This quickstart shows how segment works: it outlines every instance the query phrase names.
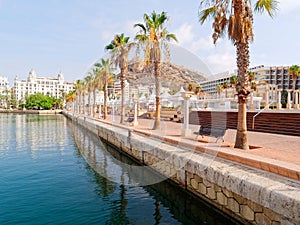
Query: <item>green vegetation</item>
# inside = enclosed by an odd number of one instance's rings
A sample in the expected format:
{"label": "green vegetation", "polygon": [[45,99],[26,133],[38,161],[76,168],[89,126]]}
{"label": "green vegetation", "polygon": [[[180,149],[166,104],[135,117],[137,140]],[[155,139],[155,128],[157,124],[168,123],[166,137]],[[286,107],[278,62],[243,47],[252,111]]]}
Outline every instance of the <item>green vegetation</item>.
{"label": "green vegetation", "polygon": [[56,108],[57,109],[62,107],[62,100],[60,99],[56,99],[53,97],[46,95],[40,94],[42,93],[36,93],[38,94],[34,94],[27,96],[26,97],[26,103],[25,105],[26,109],[43,109],[47,110],[49,109]]}

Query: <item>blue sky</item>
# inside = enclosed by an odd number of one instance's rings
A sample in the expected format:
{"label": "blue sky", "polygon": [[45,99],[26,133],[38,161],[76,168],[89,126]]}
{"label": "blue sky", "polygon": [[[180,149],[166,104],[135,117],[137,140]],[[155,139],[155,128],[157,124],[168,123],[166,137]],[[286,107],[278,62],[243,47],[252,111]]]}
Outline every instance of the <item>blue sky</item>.
{"label": "blue sky", "polygon": [[[170,32],[175,33],[179,39],[178,45],[186,49],[198,57],[200,62],[206,65],[212,74],[228,71],[232,72],[235,68],[235,50],[231,43],[226,38],[219,40],[216,46],[212,44],[211,33],[211,21],[201,26],[198,22],[198,9],[200,0],[193,1],[171,0],[114,0],[106,1],[88,0],[84,1],[80,0],[0,0],[0,76],[8,76],[11,83],[16,75],[22,79],[26,79],[31,68],[35,69],[38,76],[49,77],[55,77],[61,70],[64,74],[66,80],[71,81],[82,79],[90,66],[98,59],[107,56],[103,49],[112,39],[115,34],[122,33],[133,38],[139,29],[132,28],[134,23],[143,22],[143,13],[150,13],[154,10],[158,12],[166,11],[170,19],[167,25]],[[254,24],[254,31],[255,37],[254,42],[251,46],[251,66],[262,65],[283,65],[300,64],[299,58],[300,40],[299,42],[300,0],[282,0],[279,5],[280,9],[273,20],[266,15],[255,15]]]}

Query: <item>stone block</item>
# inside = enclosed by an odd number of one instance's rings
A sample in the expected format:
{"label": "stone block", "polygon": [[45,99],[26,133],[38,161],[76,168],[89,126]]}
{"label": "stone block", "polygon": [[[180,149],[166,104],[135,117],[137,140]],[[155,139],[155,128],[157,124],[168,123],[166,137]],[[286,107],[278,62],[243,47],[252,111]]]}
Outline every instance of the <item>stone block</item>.
{"label": "stone block", "polygon": [[233,197],[233,196],[232,192],[231,192],[225,188],[222,188],[222,192],[224,193],[226,197]]}
{"label": "stone block", "polygon": [[199,189],[198,190],[201,194],[206,195],[207,195],[207,190],[206,186],[202,183],[199,183]]}
{"label": "stone block", "polygon": [[281,216],[276,213],[273,211],[267,208],[265,208],[264,207],[263,212],[270,220],[275,221],[279,221],[277,222],[281,221]]}
{"label": "stone block", "polygon": [[228,203],[227,197],[221,192],[217,192],[217,202],[222,205],[227,205]]}
{"label": "stone block", "polygon": [[231,210],[231,211],[235,213],[239,213],[239,203],[233,198],[228,198],[227,201],[227,208]]}
{"label": "stone block", "polygon": [[240,205],[240,212],[242,216],[246,219],[250,221],[253,221],[255,219],[254,215],[255,217],[254,211],[247,205]]}
{"label": "stone block", "polygon": [[249,200],[248,199],[247,204],[254,212],[263,212],[263,207]]}
{"label": "stone block", "polygon": [[197,175],[195,173],[194,178],[198,183],[199,183],[203,181],[203,179]]}
{"label": "stone block", "polygon": [[262,213],[255,213],[255,222],[260,225],[271,225],[271,220]]}
{"label": "stone block", "polygon": [[216,199],[216,193],[213,187],[208,187],[207,190],[207,194],[208,198],[212,199],[212,200]]}
{"label": "stone block", "polygon": [[210,182],[204,179],[203,178],[203,183],[207,188],[212,187],[213,187],[213,184]]}
{"label": "stone block", "polygon": [[192,178],[194,179],[191,179],[191,185],[194,189],[198,189],[198,181],[197,183],[196,179]]}

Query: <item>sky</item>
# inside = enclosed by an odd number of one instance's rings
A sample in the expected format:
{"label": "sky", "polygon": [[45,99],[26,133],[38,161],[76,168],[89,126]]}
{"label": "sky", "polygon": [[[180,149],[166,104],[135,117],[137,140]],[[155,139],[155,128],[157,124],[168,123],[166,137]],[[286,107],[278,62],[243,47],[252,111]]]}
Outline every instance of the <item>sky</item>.
{"label": "sky", "polygon": [[[177,47],[183,48],[199,60],[197,69],[209,74],[216,74],[228,71],[233,72],[236,67],[236,58],[235,49],[231,42],[225,37],[220,39],[215,46],[212,41],[212,21],[207,21],[204,25],[200,25],[198,15],[200,0],[109,0],[48,0],[44,1],[38,0],[0,0],[0,76],[8,77],[11,86],[16,75],[21,79],[26,79],[30,70],[34,69],[39,77],[56,77],[59,72],[63,73],[66,81],[73,81],[84,78],[91,65],[102,57],[107,57],[104,47],[109,44],[115,34],[123,33],[133,39],[139,29],[133,27],[134,23],[142,23],[144,13],[150,14],[154,10],[159,13],[163,11],[167,13],[169,20],[166,25],[170,33],[174,33],[178,39]],[[254,14],[254,41],[250,46],[250,67],[261,65],[267,66],[300,64],[299,50],[300,46],[299,38],[300,34],[299,26],[300,22],[300,0],[280,0],[277,13],[273,19],[266,15]],[[183,56],[182,66],[189,57]]]}

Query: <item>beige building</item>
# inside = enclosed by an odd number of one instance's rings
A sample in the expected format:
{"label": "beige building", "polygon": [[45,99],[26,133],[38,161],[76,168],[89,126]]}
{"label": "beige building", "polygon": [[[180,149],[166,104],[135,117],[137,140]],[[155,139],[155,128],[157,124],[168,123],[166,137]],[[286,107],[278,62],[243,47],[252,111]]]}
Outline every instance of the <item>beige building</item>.
{"label": "beige building", "polygon": [[[263,65],[255,67],[248,69],[253,72],[254,72],[256,81],[261,83],[265,83],[271,85],[276,85],[278,89],[282,89],[283,91],[292,90],[293,88],[293,82],[292,77],[289,73],[289,66],[266,66]],[[300,88],[300,77],[298,76],[296,83],[296,88],[294,89],[299,90]]]}
{"label": "beige building", "polygon": [[37,77],[36,72],[32,69],[29,73],[27,80],[19,80],[17,76],[14,81],[14,85],[13,89],[16,99],[19,100],[24,99],[27,93],[29,95],[39,93],[52,96],[56,98],[61,98],[63,93],[67,94],[68,93],[72,90],[74,89],[74,83],[72,82],[68,82],[64,81],[64,77],[62,73],[58,73],[57,78],[51,78]]}

